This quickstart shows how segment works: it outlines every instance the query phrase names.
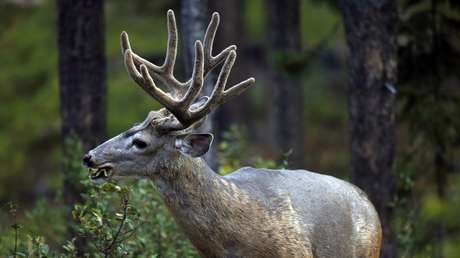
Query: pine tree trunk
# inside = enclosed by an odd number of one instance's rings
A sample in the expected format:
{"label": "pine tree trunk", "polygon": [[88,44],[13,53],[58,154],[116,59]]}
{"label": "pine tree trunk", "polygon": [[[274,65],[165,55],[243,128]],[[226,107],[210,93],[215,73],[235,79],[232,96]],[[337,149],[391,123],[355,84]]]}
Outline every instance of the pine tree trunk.
{"label": "pine tree trunk", "polygon": [[304,142],[303,121],[303,95],[302,86],[299,77],[289,71],[283,69],[279,64],[275,64],[276,59],[287,54],[294,54],[300,50],[300,19],[299,15],[300,7],[298,0],[269,0],[269,45],[273,68],[272,73],[274,87],[272,91],[273,118],[272,119],[276,149],[279,154],[285,154],[291,151],[293,152],[289,157],[289,167],[294,168],[303,167],[304,159],[305,155],[303,146]]}
{"label": "pine tree trunk", "polygon": [[357,1],[340,0],[341,8],[345,25],[347,41],[350,51],[349,63],[351,80],[348,89],[351,142],[351,173],[352,181],[367,193],[379,213],[383,229],[383,240],[381,257],[389,258],[396,257],[396,250],[391,227],[392,211],[390,204],[394,195],[394,178],[392,170],[395,152],[395,131],[394,108],[395,101],[394,88],[396,81],[397,57],[396,40],[397,12],[395,2],[391,0]]}
{"label": "pine tree trunk", "polygon": [[[205,0],[181,0],[181,26],[184,50],[184,69],[187,78],[190,78],[192,73],[195,56],[195,50],[194,46],[197,39],[203,42],[203,40],[207,25],[210,19],[208,8],[208,2]],[[211,148],[205,156],[205,159],[210,167],[217,171],[218,167],[217,148],[217,144],[215,141],[211,147]],[[206,80],[203,89],[204,95],[210,96],[215,82],[215,77],[211,72]],[[213,132],[214,126],[214,114],[210,114],[204,125],[199,129],[204,132]]]}
{"label": "pine tree trunk", "polygon": [[[106,72],[103,4],[103,0],[83,0],[79,1],[65,0],[57,0],[58,16],[59,73],[61,122],[64,162],[64,184],[63,193],[65,202],[70,208],[77,202],[81,200],[80,182],[75,174],[81,169],[80,160],[83,152],[101,142],[105,136],[106,126],[105,120],[106,108]],[[78,150],[79,144],[83,149]]]}

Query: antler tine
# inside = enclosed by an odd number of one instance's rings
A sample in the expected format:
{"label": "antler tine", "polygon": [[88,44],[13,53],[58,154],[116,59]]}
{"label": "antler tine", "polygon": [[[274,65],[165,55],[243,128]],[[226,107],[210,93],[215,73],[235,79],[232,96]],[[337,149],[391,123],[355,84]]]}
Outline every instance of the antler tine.
{"label": "antler tine", "polygon": [[170,96],[165,93],[159,88],[156,86],[152,78],[149,73],[146,64],[141,64],[140,66],[141,74],[137,69],[134,62],[132,50],[128,49],[125,53],[124,57],[125,63],[126,69],[127,67],[128,72],[133,80],[150,95],[154,98],[169,110],[170,109],[174,109],[175,105],[175,101]]}
{"label": "antler tine", "polygon": [[180,101],[184,107],[184,111],[188,111],[189,107],[198,96],[202,90],[204,79],[204,61],[205,63],[203,44],[199,41],[195,41],[195,61],[193,70],[192,75],[191,84],[183,98]]}
{"label": "antler tine", "polygon": [[136,83],[174,115],[182,124],[189,124],[191,116],[190,115],[189,108],[200,92],[203,86],[204,59],[203,46],[200,41],[196,41],[195,46],[195,64],[190,86],[181,100],[175,100],[156,86],[145,64],[140,64],[140,74],[134,62],[132,50],[128,49],[125,53],[125,64],[130,75]]}
{"label": "antler tine", "polygon": [[168,10],[167,14],[168,40],[167,51],[165,60],[163,66],[162,64],[162,68],[166,74],[168,74],[172,75],[176,59],[177,52],[178,36],[177,27],[174,13],[172,10]]}
{"label": "antler tine", "polygon": [[[121,37],[121,47],[123,55],[129,48],[132,52],[133,61],[136,67],[140,67],[143,63],[147,67],[151,75],[155,78],[163,82],[172,92],[173,96],[183,96],[192,82],[192,80],[188,80],[187,82],[180,82],[174,77],[173,72],[177,54],[178,37],[178,33],[176,21],[174,13],[172,10],[168,10],[167,15],[168,41],[166,55],[163,65],[159,66],[152,63],[133,52],[131,46],[127,32],[122,32]],[[203,76],[206,77],[209,73],[212,70],[224,60],[232,50],[236,50],[236,46],[234,45],[228,47],[215,56],[212,55],[212,50],[215,37],[219,25],[220,19],[218,12],[214,12],[205,34],[203,43],[204,61]]]}
{"label": "antler tine", "polygon": [[[173,72],[177,54],[178,35],[176,22],[173,10],[168,10],[167,16],[168,38],[168,42],[165,60],[162,66],[158,66],[141,57],[133,52],[132,53],[133,60],[135,65],[138,66],[144,64],[149,70],[155,78],[163,82],[169,89],[173,91],[174,95],[183,92],[185,87],[187,83],[181,83],[174,77]],[[121,37],[121,46],[123,55],[128,49],[132,51],[127,32],[122,32]]]}
{"label": "antler tine", "polygon": [[252,77],[229,88],[230,89],[225,90],[225,86],[229,75],[236,59],[236,54],[235,50],[231,50],[225,61],[221,71],[220,72],[217,80],[216,85],[210,97],[206,103],[195,111],[191,111],[191,120],[197,121],[211,112],[217,107],[225,103],[231,98],[240,94],[255,82],[255,79]]}
{"label": "antler tine", "polygon": [[205,66],[204,68],[205,76],[225,59],[229,54],[231,50],[235,51],[237,47],[234,44],[228,47],[215,56],[212,56],[213,45],[215,37],[220,21],[220,17],[218,13],[214,11],[210,22],[205,33],[203,44],[204,44]]}
{"label": "antler tine", "polygon": [[[239,95],[256,81],[252,77],[233,86],[226,90],[225,89],[226,83],[237,56],[235,51],[231,50],[226,58],[218,77],[216,84],[211,94],[210,99],[206,97],[207,101],[202,105],[195,109],[191,108],[191,104],[196,98],[201,90],[203,83],[204,64],[203,59],[203,49],[201,42],[197,41],[195,45],[196,49],[195,53],[196,55],[195,65],[191,85],[185,96],[179,101],[175,102],[174,106],[169,108],[167,100],[164,105],[174,116],[177,120],[176,121],[172,120],[166,122],[161,126],[165,130],[180,130],[185,129],[197,122],[203,119],[218,106],[223,104],[233,97]],[[148,75],[147,70],[145,70],[147,74],[143,75],[144,77]],[[157,99],[159,96],[153,96]]]}
{"label": "antler tine", "polygon": [[[193,71],[191,79],[186,82],[180,82],[174,77],[173,73],[177,52],[177,29],[176,22],[173,11],[169,10],[167,15],[168,19],[168,42],[165,60],[162,66],[158,66],[144,59],[133,52],[129,40],[128,34],[124,31],[121,35],[121,46],[126,67],[130,75],[137,84],[145,91],[164,106],[166,114],[171,113],[164,117],[158,125],[162,129],[166,131],[185,129],[205,119],[206,115],[213,111],[216,107],[224,103],[234,96],[238,95],[255,82],[254,78],[250,78],[233,86],[226,90],[225,89],[228,77],[236,58],[236,46],[233,45],[225,49],[215,56],[212,55],[212,48],[219,22],[219,16],[217,12],[213,14],[205,35],[203,44],[199,41],[195,41],[195,59]],[[194,102],[202,91],[204,80],[207,74],[224,60],[225,61],[220,72],[214,89],[210,97],[203,97],[196,104]],[[155,84],[153,77],[160,80],[173,91],[171,93],[166,93]]]}
{"label": "antler tine", "polygon": [[121,34],[120,38],[121,44],[121,50],[124,57],[127,50],[131,50],[133,56],[133,60],[135,64],[135,65],[140,66],[141,64],[145,64],[149,69],[154,71],[157,72],[161,72],[161,68],[158,66],[144,59],[133,52],[131,46],[127,32],[123,31]]}

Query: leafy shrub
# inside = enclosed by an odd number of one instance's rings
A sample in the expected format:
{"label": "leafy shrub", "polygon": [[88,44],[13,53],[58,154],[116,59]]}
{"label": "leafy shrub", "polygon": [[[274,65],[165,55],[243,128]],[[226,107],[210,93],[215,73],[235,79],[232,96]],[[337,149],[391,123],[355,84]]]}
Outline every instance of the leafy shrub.
{"label": "leafy shrub", "polygon": [[85,253],[92,257],[120,257],[124,256],[137,257],[191,257],[196,256],[196,251],[186,239],[178,230],[161,199],[152,182],[148,180],[140,180],[135,182],[131,182],[130,186],[125,185],[121,186],[112,182],[97,186],[93,186],[84,196],[84,203],[76,205],[73,211],[74,219],[79,221],[77,229],[80,238],[67,243],[63,248],[70,252],[77,252],[76,243],[83,242]]}
{"label": "leafy shrub", "polygon": [[[88,186],[88,190],[84,195],[84,202],[74,206],[72,213],[75,222],[75,230],[78,234],[72,239],[67,241],[56,251],[52,251],[50,246],[57,243],[47,244],[47,239],[34,230],[25,229],[25,224],[33,228],[47,220],[49,225],[43,225],[42,230],[47,231],[46,227],[56,227],[56,222],[59,228],[66,228],[62,213],[52,214],[56,217],[45,217],[51,214],[43,210],[60,208],[50,207],[51,203],[41,201],[24,219],[24,224],[18,223],[15,218],[17,212],[14,204],[8,206],[12,221],[11,230],[5,234],[8,238],[3,238],[0,247],[0,255],[11,257],[73,257],[77,256],[94,257],[198,257],[194,248],[177,228],[161,199],[152,182],[147,180],[141,180],[125,185],[119,185],[113,182],[100,185],[90,185],[89,179],[83,183]],[[65,236],[61,229],[61,239],[52,239],[62,243]]]}

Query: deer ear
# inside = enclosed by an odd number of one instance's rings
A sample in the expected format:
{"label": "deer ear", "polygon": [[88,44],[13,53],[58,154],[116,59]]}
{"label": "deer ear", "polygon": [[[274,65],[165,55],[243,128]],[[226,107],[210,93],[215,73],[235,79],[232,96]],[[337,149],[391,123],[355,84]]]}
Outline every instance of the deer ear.
{"label": "deer ear", "polygon": [[193,134],[189,134],[178,136],[175,141],[175,147],[183,153],[193,157],[199,157],[205,154],[209,149],[212,143],[213,139],[213,134],[197,134],[191,133]]}

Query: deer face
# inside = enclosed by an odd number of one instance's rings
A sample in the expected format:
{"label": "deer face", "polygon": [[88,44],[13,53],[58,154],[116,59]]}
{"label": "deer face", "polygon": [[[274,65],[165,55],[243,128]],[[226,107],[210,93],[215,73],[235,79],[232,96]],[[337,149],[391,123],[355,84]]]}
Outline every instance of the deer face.
{"label": "deer face", "polygon": [[87,153],[83,159],[84,164],[90,169],[90,176],[93,181],[97,182],[111,178],[117,178],[129,176],[139,177],[146,176],[153,176],[174,163],[180,155],[185,155],[193,157],[199,157],[205,154],[209,150],[213,137],[211,134],[204,134],[188,133],[185,131],[177,131],[165,132],[158,122],[163,120],[157,116],[157,112],[152,111],[143,122],[134,126],[128,130],[108,140]]}
{"label": "deer face", "polygon": [[[206,153],[212,141],[212,135],[191,133],[206,117],[209,113],[228,100],[240,94],[255,82],[254,78],[250,78],[226,89],[226,82],[236,58],[236,46],[230,46],[214,56],[212,52],[212,46],[219,22],[219,15],[214,13],[204,36],[203,42],[195,41],[195,58],[192,77],[183,83],[173,76],[173,71],[177,53],[178,35],[174,12],[170,9],[167,14],[168,26],[168,40],[167,51],[164,63],[160,66],[154,64],[139,56],[133,52],[126,32],[121,33],[121,46],[125,65],[130,76],[140,87],[161,104],[165,107],[157,111],[151,111],[144,122],[111,139],[92,150],[82,158],[84,162],[93,172],[91,177],[95,180],[111,177],[132,176],[152,176],[173,163],[182,155],[198,157]],[[223,64],[214,88],[210,96],[200,96],[206,76],[221,63]],[[156,86],[154,79],[163,83],[170,92],[166,93],[160,88]]]}

